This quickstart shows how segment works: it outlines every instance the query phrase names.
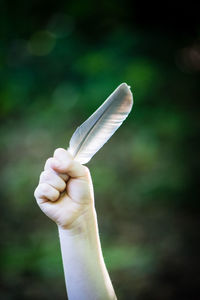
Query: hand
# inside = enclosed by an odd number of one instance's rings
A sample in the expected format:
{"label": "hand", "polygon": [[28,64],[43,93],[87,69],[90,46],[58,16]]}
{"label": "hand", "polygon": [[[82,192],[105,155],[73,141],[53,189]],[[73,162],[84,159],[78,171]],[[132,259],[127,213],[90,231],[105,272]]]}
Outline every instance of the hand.
{"label": "hand", "polygon": [[41,210],[51,219],[61,227],[66,229],[70,229],[74,227],[78,221],[80,217],[84,215],[89,209],[93,207],[94,201],[92,180],[91,179],[90,173],[88,168],[73,160],[72,156],[65,149],[59,148],[55,150],[53,157],[47,160],[43,171],[40,176],[39,184],[36,189],[34,195]]}

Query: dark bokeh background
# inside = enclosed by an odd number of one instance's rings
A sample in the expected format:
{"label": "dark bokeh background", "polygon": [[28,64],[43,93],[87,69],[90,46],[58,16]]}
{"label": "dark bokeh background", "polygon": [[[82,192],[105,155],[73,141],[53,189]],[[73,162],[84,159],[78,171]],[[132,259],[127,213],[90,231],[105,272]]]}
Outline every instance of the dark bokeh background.
{"label": "dark bokeh background", "polygon": [[122,81],[131,85],[135,101],[135,105],[129,117],[119,130],[88,165],[93,177],[97,210],[102,244],[105,260],[119,299],[151,300],[200,299],[199,246],[200,208],[198,195],[199,187],[199,158],[198,154],[200,77],[200,32],[199,11],[191,1],[187,6],[163,2],[157,5],[127,1],[102,1],[98,3],[91,1],[0,1],[0,34],[1,168],[1,185],[0,218],[1,234],[0,299],[65,299],[66,295],[56,226],[41,213],[34,200],[33,193],[45,161],[53,152],[56,147],[66,147],[73,132],[102,102]]}

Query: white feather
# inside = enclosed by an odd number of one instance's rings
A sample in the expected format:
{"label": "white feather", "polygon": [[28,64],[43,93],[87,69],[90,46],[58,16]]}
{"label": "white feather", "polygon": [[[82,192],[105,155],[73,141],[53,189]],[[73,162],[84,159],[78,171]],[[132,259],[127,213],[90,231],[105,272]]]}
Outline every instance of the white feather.
{"label": "white feather", "polygon": [[133,99],[132,94],[129,87],[126,83],[122,83],[90,117],[80,126],[76,130],[72,136],[70,141],[69,150],[75,160],[83,164],[87,163],[93,156],[109,139],[120,126],[126,118],[131,110],[133,103]]}

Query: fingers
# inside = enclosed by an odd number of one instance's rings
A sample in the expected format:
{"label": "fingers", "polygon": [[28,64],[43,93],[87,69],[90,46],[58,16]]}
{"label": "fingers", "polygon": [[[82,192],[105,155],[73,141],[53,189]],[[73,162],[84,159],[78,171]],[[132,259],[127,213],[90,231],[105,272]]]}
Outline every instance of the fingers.
{"label": "fingers", "polygon": [[51,201],[55,201],[59,198],[60,194],[58,190],[57,190],[53,187],[50,185],[46,183],[40,183],[36,189],[34,193],[34,195],[38,203],[39,202],[40,204],[41,200],[47,199]]}
{"label": "fingers", "polygon": [[39,184],[35,191],[34,195],[38,203],[40,204],[47,201],[44,200],[46,200],[54,201],[58,200],[60,196],[60,192],[64,191],[65,187],[66,189],[66,184],[64,180],[57,175],[52,169],[48,169],[48,170],[42,172],[40,176],[40,179]]}
{"label": "fingers", "polygon": [[45,164],[44,170],[51,170],[53,171],[58,175],[65,181],[67,181],[69,178],[70,177],[66,174],[60,174],[53,170],[51,164],[52,166],[52,161],[55,159],[52,157],[48,159],[47,160]]}
{"label": "fingers", "polygon": [[88,172],[88,170],[86,167],[75,161],[73,159],[69,152],[64,149],[60,148],[57,148],[54,153],[54,157],[51,161],[51,166],[56,172],[61,173],[67,173],[70,177],[74,177],[75,178],[87,176]]}
{"label": "fingers", "polygon": [[84,177],[88,179],[91,178],[87,167],[83,166],[79,163],[73,160],[73,158],[67,150],[61,148],[57,148],[54,153],[54,157],[48,159],[45,164],[44,171],[41,173],[39,185],[36,189],[34,194],[37,201],[39,203],[50,200],[50,201],[54,201],[58,200],[60,196],[60,192],[64,191],[66,187],[66,181],[70,178],[68,177],[79,178]]}
{"label": "fingers", "polygon": [[40,176],[40,183],[46,183],[50,185],[56,189],[61,192],[66,188],[66,184],[64,180],[54,172],[49,169],[50,170],[43,171]]}

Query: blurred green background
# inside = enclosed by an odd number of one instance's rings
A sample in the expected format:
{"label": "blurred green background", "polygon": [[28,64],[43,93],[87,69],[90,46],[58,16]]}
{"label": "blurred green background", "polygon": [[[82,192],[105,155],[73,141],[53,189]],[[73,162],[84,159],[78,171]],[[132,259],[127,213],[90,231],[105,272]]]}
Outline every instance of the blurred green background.
{"label": "blurred green background", "polygon": [[119,299],[151,300],[196,299],[200,298],[199,245],[200,206],[198,197],[199,185],[199,126],[200,66],[200,25],[197,8],[191,4],[187,6],[163,3],[155,5],[128,1],[102,1],[97,4],[92,1],[0,1],[0,51],[1,179],[0,224],[1,228],[0,299],[66,299],[63,272],[56,226],[37,207],[33,194],[46,159],[51,156],[56,147],[66,147],[73,132],[106,98],[123,81],[131,86],[135,102],[133,110],[124,124],[88,165],[92,173],[103,253],[112,280]]}

